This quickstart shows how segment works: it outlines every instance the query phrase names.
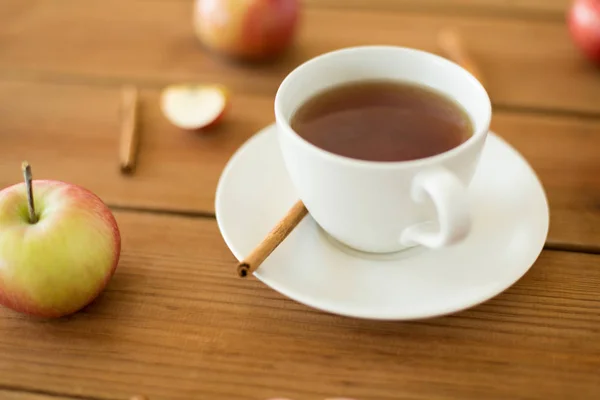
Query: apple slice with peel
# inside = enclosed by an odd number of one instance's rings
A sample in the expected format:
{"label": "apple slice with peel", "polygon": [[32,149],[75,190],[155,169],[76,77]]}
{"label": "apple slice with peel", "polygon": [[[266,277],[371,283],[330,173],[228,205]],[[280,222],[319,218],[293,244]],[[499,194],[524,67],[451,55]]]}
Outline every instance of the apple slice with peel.
{"label": "apple slice with peel", "polygon": [[163,90],[161,98],[161,105],[162,111],[168,120],[176,126],[183,129],[190,130],[202,129],[214,125],[220,121],[224,115],[228,107],[229,101],[229,92],[222,85],[171,85]]}

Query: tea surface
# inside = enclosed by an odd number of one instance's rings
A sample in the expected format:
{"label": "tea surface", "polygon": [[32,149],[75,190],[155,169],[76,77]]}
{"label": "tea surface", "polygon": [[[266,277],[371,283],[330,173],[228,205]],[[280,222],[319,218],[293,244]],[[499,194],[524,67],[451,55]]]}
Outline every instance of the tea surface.
{"label": "tea surface", "polygon": [[471,136],[473,128],[470,118],[459,104],[434,90],[418,85],[397,81],[382,80],[384,81],[363,81],[341,85],[326,90],[316,95],[301,106],[292,117],[291,126],[302,137],[314,145],[333,153],[352,158],[373,161],[404,161],[424,158],[445,152],[461,144]]}

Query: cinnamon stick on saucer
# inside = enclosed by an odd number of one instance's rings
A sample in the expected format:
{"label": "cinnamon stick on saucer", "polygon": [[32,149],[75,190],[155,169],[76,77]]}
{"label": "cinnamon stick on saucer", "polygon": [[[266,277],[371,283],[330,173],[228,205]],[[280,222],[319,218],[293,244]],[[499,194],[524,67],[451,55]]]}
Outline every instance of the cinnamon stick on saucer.
{"label": "cinnamon stick on saucer", "polygon": [[468,71],[485,87],[483,77],[479,68],[469,54],[458,32],[452,29],[441,30],[438,36],[438,44],[448,58],[461,66]]}
{"label": "cinnamon stick on saucer", "polygon": [[123,90],[122,94],[121,115],[121,134],[119,148],[119,159],[121,171],[125,173],[129,173],[133,171],[136,165],[137,151],[139,139],[139,134],[137,124],[137,115],[138,93],[137,89],[133,86],[126,86]]}
{"label": "cinnamon stick on saucer", "polygon": [[237,272],[240,277],[244,278],[256,271],[262,263],[293,230],[298,224],[308,213],[302,201],[297,201],[285,216],[271,231],[259,245],[243,260],[238,265]]}

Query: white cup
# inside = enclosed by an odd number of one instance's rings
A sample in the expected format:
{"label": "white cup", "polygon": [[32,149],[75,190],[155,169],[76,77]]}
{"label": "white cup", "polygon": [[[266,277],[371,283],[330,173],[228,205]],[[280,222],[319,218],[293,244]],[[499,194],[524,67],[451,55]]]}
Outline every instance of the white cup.
{"label": "white cup", "polygon": [[[491,105],[489,97],[482,85],[462,67],[441,57],[419,50],[389,46],[361,46],[334,51],[314,58],[296,68],[281,83],[275,98],[275,113],[280,146],[286,167],[297,193],[316,222],[331,236],[347,246],[361,251],[377,253],[393,252],[417,245],[433,248],[451,245],[464,239],[469,233],[471,225],[471,212],[466,189],[475,171],[489,128],[491,117]],[[298,135],[289,124],[296,110],[312,96],[330,87],[349,82],[372,79],[391,79],[414,83],[435,89],[459,103],[472,120],[474,131],[471,137],[459,146],[438,155],[410,161],[390,162],[365,161],[337,155],[315,146]]]}

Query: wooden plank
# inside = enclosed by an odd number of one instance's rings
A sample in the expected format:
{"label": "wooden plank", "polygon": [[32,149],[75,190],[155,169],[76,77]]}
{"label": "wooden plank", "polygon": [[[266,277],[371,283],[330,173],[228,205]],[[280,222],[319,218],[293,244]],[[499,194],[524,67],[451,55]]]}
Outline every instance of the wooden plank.
{"label": "wooden plank", "polygon": [[178,130],[163,117],[159,105],[159,93],[155,91],[142,91],[140,102],[140,150],[137,169],[132,177],[122,175],[119,170],[118,158],[119,112],[120,93],[118,88],[93,88],[81,86],[50,85],[22,83],[0,83],[0,147],[4,150],[0,161],[0,182],[2,187],[20,180],[20,162],[25,159],[31,162],[35,177],[59,179],[81,184],[100,194],[111,205],[119,206],[165,208],[183,211],[187,210],[212,213],[214,209],[214,193],[222,168],[238,146],[258,130],[273,121],[272,100],[268,97],[233,95],[232,109],[225,124],[205,134],[197,134]]}
{"label": "wooden plank", "polygon": [[236,277],[234,259],[220,237],[215,220],[128,213],[116,213],[123,237],[123,254],[117,273],[102,296],[83,312],[59,321],[34,320],[0,309],[0,385],[8,384],[40,391],[107,399],[125,399],[134,394],[143,394],[154,400],[274,398],[312,399],[345,396],[361,399],[445,399],[568,398],[577,392],[577,399],[597,399],[600,394],[600,342],[596,339],[600,330],[598,291],[600,287],[599,255],[546,251],[530,271],[510,289],[485,304],[452,316],[408,323],[379,322],[346,318],[318,312],[285,298],[255,280],[242,280]]}
{"label": "wooden plank", "polygon": [[[25,158],[33,165],[34,177],[58,179],[80,184],[99,194],[105,201],[114,206],[167,209],[213,214],[216,187],[221,171],[235,150],[257,131],[273,121],[272,97],[237,93],[233,95],[231,112],[223,123],[210,133],[197,134],[180,131],[169,124],[159,111],[159,91],[147,90],[142,92],[140,115],[141,143],[138,167],[133,177],[120,175],[117,158],[118,138],[118,107],[120,99],[118,88],[11,82],[0,82],[0,147],[3,151],[0,161],[0,188],[21,180],[20,164]],[[597,173],[600,167],[597,151],[600,146],[600,121],[567,117],[498,112],[493,117],[492,128],[516,147],[530,162],[545,186],[551,207],[551,224],[549,242],[554,245],[568,245],[600,250],[600,211],[597,205],[600,198],[600,179]]]}
{"label": "wooden plank", "polygon": [[[526,17],[533,18],[537,17],[556,18],[563,17],[571,2],[567,0],[456,0],[327,0],[301,0],[304,7],[313,8],[337,8],[345,10],[352,9],[383,10],[405,11],[410,10],[422,11],[430,13],[448,13],[474,15],[480,14],[507,17]],[[161,0],[165,1],[181,1],[193,3],[193,0]]]}
{"label": "wooden plank", "polygon": [[303,0],[304,5],[310,7],[351,9],[349,8],[383,10],[423,10],[429,12],[475,14],[487,14],[492,13],[504,16],[527,16],[531,17],[540,16],[556,17],[563,16],[571,3],[569,0],[519,0],[513,1],[499,0],[383,0]]}
{"label": "wooden plank", "polygon": [[436,33],[441,27],[456,26],[468,40],[468,45],[486,77],[491,95],[496,104],[543,109],[557,109],[599,114],[600,110],[600,76],[595,68],[585,61],[571,43],[563,21],[524,20],[394,11],[345,10],[306,8],[297,45],[277,64],[249,67],[227,62],[203,52],[193,33],[191,22],[191,6],[190,2],[147,0],[122,2],[118,0],[62,1],[39,0],[30,3],[28,8],[14,6],[22,0],[4,0],[20,11],[0,14],[0,74],[7,76],[41,76],[53,79],[72,79],[125,82],[132,80],[151,86],[179,80],[212,80],[227,84],[237,90],[273,94],[282,78],[297,65],[321,53],[347,46],[374,44],[402,45],[437,52]]}
{"label": "wooden plank", "polygon": [[550,206],[550,230],[547,243],[553,247],[574,248],[596,251],[600,250],[600,215],[598,206],[600,199],[600,177],[597,173],[600,164],[597,149],[600,144],[600,120],[593,120],[503,112],[493,115],[492,129],[514,146],[530,163],[543,183]]}
{"label": "wooden plank", "polygon": [[82,398],[76,399],[72,397],[66,397],[54,394],[46,394],[30,393],[21,391],[5,390],[0,390],[0,399],[5,400],[82,400]]}

